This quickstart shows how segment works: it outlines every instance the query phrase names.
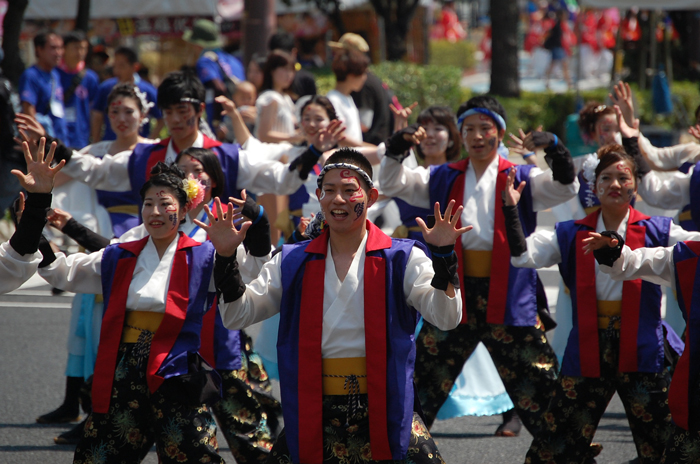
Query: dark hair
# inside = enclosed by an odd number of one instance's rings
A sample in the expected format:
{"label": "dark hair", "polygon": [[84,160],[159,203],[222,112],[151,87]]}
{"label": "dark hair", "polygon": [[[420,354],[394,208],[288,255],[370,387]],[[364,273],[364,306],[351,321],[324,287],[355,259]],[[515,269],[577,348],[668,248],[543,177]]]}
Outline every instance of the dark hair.
{"label": "dark hair", "polygon": [[325,164],[326,165],[340,163],[346,163],[354,165],[360,168],[364,171],[371,177],[373,177],[373,172],[371,163],[367,159],[367,158],[354,148],[344,147],[338,150],[329,157]]}
{"label": "dark hair", "polygon": [[593,101],[586,104],[579,113],[579,117],[578,124],[581,130],[586,136],[591,137],[595,134],[595,125],[600,117],[611,114],[615,114],[614,108],[595,101]]}
{"label": "dark hair", "polygon": [[268,50],[272,51],[275,50],[281,50],[286,52],[291,53],[296,46],[295,41],[292,35],[288,33],[284,32],[280,32],[272,35],[268,42]]}
{"label": "dark hair", "polygon": [[273,50],[268,56],[262,68],[263,76],[262,90],[269,90],[273,88],[273,81],[272,74],[276,69],[294,64],[294,60],[290,54],[282,50]]}
{"label": "dark hair", "polygon": [[38,34],[34,37],[33,42],[35,49],[40,48],[44,48],[48,41],[49,36],[53,35],[59,37],[61,36],[52,30],[48,30],[50,31],[45,31]]}
{"label": "dark hair", "polygon": [[135,50],[131,48],[122,46],[115,50],[114,55],[122,55],[127,60],[129,64],[133,65],[138,62],[138,56]]}
{"label": "dark hair", "polygon": [[458,117],[470,109],[475,108],[485,108],[501,116],[505,122],[507,122],[506,111],[497,99],[489,95],[480,95],[471,98],[467,101],[459,106],[457,113]]}
{"label": "dark hair", "polygon": [[[218,157],[212,150],[201,148],[190,147],[184,150],[177,155],[175,162],[177,164],[183,155],[187,155],[195,159],[201,163],[204,171],[212,180],[212,185],[211,190],[212,198],[221,196],[224,191],[225,180],[223,171]],[[227,201],[229,199],[221,199]]]}
{"label": "dark hair", "polygon": [[150,170],[150,177],[140,189],[140,195],[143,203],[145,198],[145,194],[151,187],[156,186],[171,189],[175,194],[181,208],[185,208],[187,204],[187,194],[183,187],[183,180],[186,178],[184,172],[175,164],[169,166],[163,162],[159,162]]}
{"label": "dark hair", "polygon": [[137,86],[131,83],[119,83],[113,87],[107,98],[107,107],[109,108],[110,104],[118,97],[127,98],[132,98],[136,100],[139,108],[142,114],[142,116],[146,116],[147,111],[143,104],[141,100],[136,93]]}
{"label": "dark hair", "polygon": [[331,101],[327,97],[319,95],[315,95],[307,100],[302,107],[300,113],[303,117],[304,110],[310,105],[313,104],[323,107],[326,112],[328,117],[330,121],[337,119],[337,114],[333,105]]}
{"label": "dark hair", "polygon": [[82,31],[78,30],[74,30],[67,33],[63,36],[64,47],[72,43],[79,42],[77,43],[87,41],[86,34]]}
{"label": "dark hair", "polygon": [[610,166],[621,161],[626,161],[632,166],[632,175],[635,179],[635,181],[639,178],[638,167],[633,157],[626,152],[623,147],[615,143],[610,143],[600,148],[597,153],[599,158],[599,163],[595,170],[595,181],[596,183],[601,172]]}
{"label": "dark hair", "polygon": [[366,54],[355,50],[341,50],[334,56],[331,67],[335,75],[338,82],[343,82],[347,79],[348,75],[360,76],[366,72],[369,65],[369,59]]}
{"label": "dark hair", "polygon": [[205,99],[205,88],[199,79],[193,73],[180,71],[176,71],[168,74],[158,87],[157,98],[157,103],[160,109],[165,109],[175,105],[180,104],[183,98],[190,98],[198,101],[199,103],[190,102],[197,113],[200,111],[201,104]]}
{"label": "dark hair", "polygon": [[[455,116],[449,108],[442,106],[432,106],[422,111],[418,116],[417,122],[422,125],[431,122],[445,126],[448,130],[449,134],[448,140],[452,142],[451,147],[448,142],[446,152],[447,161],[453,161],[459,159],[461,152],[461,139],[459,131],[456,124]],[[419,145],[416,146],[416,154],[421,159],[426,159]]]}

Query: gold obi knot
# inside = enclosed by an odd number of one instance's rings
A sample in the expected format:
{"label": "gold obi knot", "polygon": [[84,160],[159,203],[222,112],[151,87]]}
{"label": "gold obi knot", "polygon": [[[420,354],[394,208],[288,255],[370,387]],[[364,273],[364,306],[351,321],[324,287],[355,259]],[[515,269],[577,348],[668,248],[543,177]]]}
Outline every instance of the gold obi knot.
{"label": "gold obi knot", "polygon": [[597,206],[593,206],[584,208],[585,214],[588,215],[598,210],[600,207],[598,204]]}
{"label": "gold obi knot", "polygon": [[418,226],[408,227],[402,224],[396,228],[392,234],[392,238],[408,238],[410,232],[420,232],[423,230]]}
{"label": "gold obi knot", "polygon": [[106,208],[109,213],[115,213],[128,214],[134,216],[139,216],[139,209],[138,205],[117,205]]}
{"label": "gold obi knot", "polygon": [[679,222],[682,221],[692,221],[692,215],[690,210],[686,210],[688,211],[684,211],[679,214]]}
{"label": "gold obi knot", "polygon": [[363,394],[367,394],[367,382],[366,357],[353,357],[349,358],[325,358],[322,360],[323,374],[323,395],[346,395],[354,393],[351,389],[359,387],[358,393]]}
{"label": "gold obi knot", "polygon": [[620,320],[622,305],[622,300],[615,301],[597,300],[598,329],[609,329],[612,322],[612,327],[619,330],[620,326]]}
{"label": "gold obi knot", "polygon": [[127,311],[126,314],[122,335],[121,342],[126,343],[136,343],[144,330],[155,334],[165,314],[161,312],[139,311]]}
{"label": "gold obi knot", "polygon": [[474,277],[481,278],[490,277],[491,267],[492,251],[488,250],[463,250],[463,258],[464,274],[469,277]]}

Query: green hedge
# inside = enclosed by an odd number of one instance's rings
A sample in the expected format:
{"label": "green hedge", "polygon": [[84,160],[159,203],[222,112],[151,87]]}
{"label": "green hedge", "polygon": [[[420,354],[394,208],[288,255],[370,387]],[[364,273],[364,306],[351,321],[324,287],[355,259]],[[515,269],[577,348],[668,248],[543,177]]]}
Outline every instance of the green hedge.
{"label": "green hedge", "polygon": [[476,64],[475,53],[477,48],[476,44],[470,41],[464,41],[452,42],[445,40],[430,40],[430,57],[429,61],[431,65],[444,66],[454,66],[464,70],[473,68]]}

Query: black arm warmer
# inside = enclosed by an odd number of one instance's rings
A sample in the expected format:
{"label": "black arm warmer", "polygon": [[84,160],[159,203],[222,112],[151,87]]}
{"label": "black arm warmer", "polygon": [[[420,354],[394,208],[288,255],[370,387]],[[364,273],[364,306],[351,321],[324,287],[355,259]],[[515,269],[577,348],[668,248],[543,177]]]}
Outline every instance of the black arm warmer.
{"label": "black arm warmer", "polygon": [[264,210],[257,223],[255,223],[249,228],[243,241],[244,246],[251,255],[257,257],[267,256],[271,249],[271,237],[269,220]]}
{"label": "black arm warmer", "polygon": [[502,208],[505,218],[506,233],[511,256],[518,257],[527,251],[527,244],[520,219],[517,205],[509,206],[504,205]]}
{"label": "black arm warmer", "polygon": [[217,253],[214,268],[214,279],[217,292],[222,296],[225,303],[229,303],[237,300],[242,297],[245,292],[246,287],[242,280],[238,266],[236,254],[230,257],[223,257]]}
{"label": "black arm warmer", "polygon": [[412,148],[413,142],[405,140],[404,135],[407,134],[411,135],[415,133],[420,126],[417,124],[412,124],[394,133],[385,141],[386,151],[386,156],[387,156],[401,162],[408,156],[408,150]]}
{"label": "black arm warmer", "polygon": [[62,229],[62,232],[67,235],[88,251],[93,252],[101,250],[110,244],[110,240],[92,231],[72,218],[71,218]]}
{"label": "black arm warmer", "polygon": [[576,177],[576,172],[572,157],[567,147],[560,141],[555,146],[551,145],[545,148],[545,160],[552,171],[552,175],[554,180],[559,182],[564,185],[572,184]]}
{"label": "black arm warmer", "polygon": [[643,157],[639,148],[637,136],[631,138],[623,138],[622,140],[623,146],[625,150],[634,160],[637,166],[638,177],[641,178],[645,175],[651,171],[651,169],[645,158]]}
{"label": "black arm warmer", "polygon": [[600,249],[594,251],[594,256],[598,264],[612,267],[614,263],[621,255],[622,249],[625,243],[623,238],[615,231],[605,231],[600,234],[607,237],[618,239],[618,245],[615,247],[606,246]]}
{"label": "black arm warmer", "polygon": [[43,268],[49,265],[57,259],[52,249],[48,240],[42,235],[41,235],[39,243],[39,250],[42,254],[43,258],[38,267]]}
{"label": "black arm warmer", "polygon": [[25,208],[20,221],[14,234],[10,239],[10,244],[15,251],[21,255],[30,254],[35,253],[38,249],[39,240],[46,222],[47,209],[50,209],[52,196],[50,193],[29,193],[25,204]]}
{"label": "black arm warmer", "polygon": [[289,171],[292,171],[301,166],[299,173],[299,175],[302,180],[306,180],[310,172],[322,154],[311,144],[309,148],[289,164]]}
{"label": "black arm warmer", "polygon": [[67,164],[72,156],[73,150],[63,144],[63,142],[56,138],[50,136],[46,136],[45,153],[48,153],[51,143],[55,141],[57,144],[56,150],[54,154],[54,159],[52,164],[56,164],[63,160],[65,160]]}
{"label": "black arm warmer", "polygon": [[438,247],[427,243],[427,245],[430,251],[435,274],[431,282],[431,286],[440,290],[446,291],[450,283],[456,288],[460,288],[460,282],[458,274],[458,259],[454,249],[454,245]]}
{"label": "black arm warmer", "polygon": [[308,238],[304,236],[296,229],[295,229],[286,242],[288,244],[294,244],[303,241],[308,240]]}

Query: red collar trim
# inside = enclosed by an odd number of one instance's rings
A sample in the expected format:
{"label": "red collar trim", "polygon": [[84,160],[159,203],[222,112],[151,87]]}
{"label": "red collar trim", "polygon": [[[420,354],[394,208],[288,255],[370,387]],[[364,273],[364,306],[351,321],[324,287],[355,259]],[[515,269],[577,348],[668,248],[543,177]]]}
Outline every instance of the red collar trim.
{"label": "red collar trim", "polygon": [[[459,161],[452,163],[448,164],[448,167],[457,171],[466,172],[469,164],[469,158],[466,158]],[[507,160],[499,155],[497,155],[499,161],[498,168],[498,172],[503,171],[515,166],[515,164]]]}
{"label": "red collar trim", "polygon": [[[366,252],[370,252],[385,249],[391,248],[392,243],[391,238],[385,234],[375,225],[371,221],[367,220],[366,222],[368,235],[366,248]],[[330,231],[327,227],[322,234],[308,244],[305,250],[308,253],[320,254],[326,256]]]}
{"label": "red collar trim", "polygon": [[[584,218],[580,220],[575,221],[575,224],[583,225],[595,230],[597,225],[598,218],[601,213],[600,207],[599,209],[590,214]],[[650,219],[650,217],[642,213],[630,206],[630,214],[628,220],[628,225],[635,224],[642,220]]]}
{"label": "red collar trim", "polygon": [[[140,240],[122,243],[118,245],[121,248],[131,252],[138,257],[146,245],[150,236],[146,236]],[[189,237],[182,232],[179,232],[179,237],[177,247],[177,251],[187,248],[190,248],[201,245],[201,243]]]}

